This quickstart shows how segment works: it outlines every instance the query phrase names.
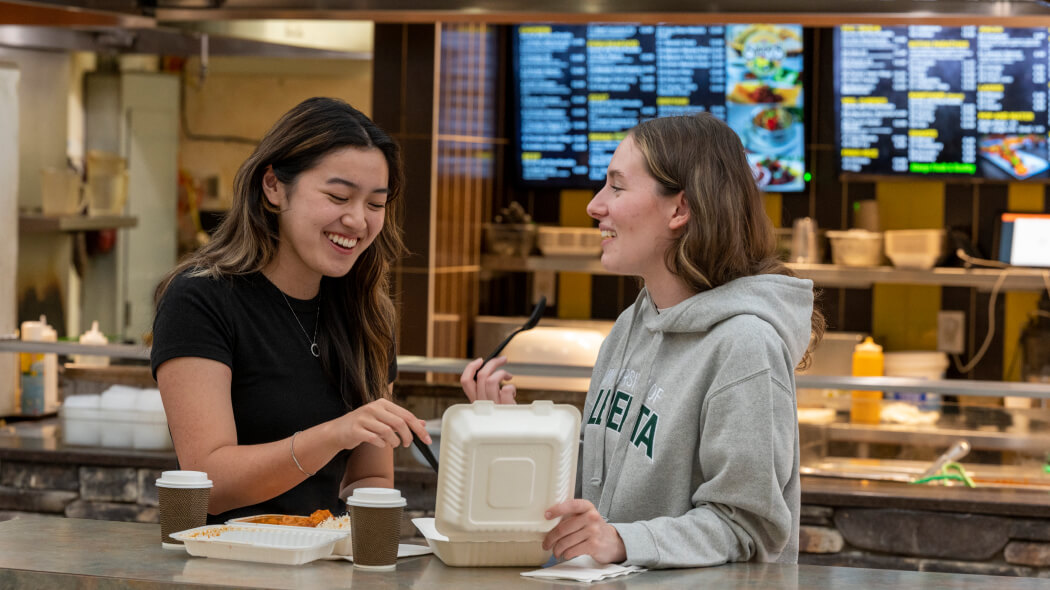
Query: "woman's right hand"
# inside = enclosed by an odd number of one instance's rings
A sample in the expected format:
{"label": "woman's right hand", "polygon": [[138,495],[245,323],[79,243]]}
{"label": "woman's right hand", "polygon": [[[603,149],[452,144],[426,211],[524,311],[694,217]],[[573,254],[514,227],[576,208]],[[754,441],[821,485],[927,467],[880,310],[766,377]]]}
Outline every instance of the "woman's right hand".
{"label": "woman's right hand", "polygon": [[432,440],[425,428],[425,422],[417,418],[408,410],[386,399],[379,399],[350,412],[337,420],[343,437],[343,447],[350,450],[365,442],[380,448],[388,447],[409,446],[413,443],[413,430],[424,443],[431,444]]}
{"label": "woman's right hand", "polygon": [[468,364],[461,375],[460,382],[463,389],[468,398],[472,402],[479,400],[491,400],[498,404],[515,404],[516,389],[515,385],[503,382],[509,380],[514,376],[501,367],[507,363],[508,359],[504,355],[493,359],[482,366],[483,359],[478,358]]}

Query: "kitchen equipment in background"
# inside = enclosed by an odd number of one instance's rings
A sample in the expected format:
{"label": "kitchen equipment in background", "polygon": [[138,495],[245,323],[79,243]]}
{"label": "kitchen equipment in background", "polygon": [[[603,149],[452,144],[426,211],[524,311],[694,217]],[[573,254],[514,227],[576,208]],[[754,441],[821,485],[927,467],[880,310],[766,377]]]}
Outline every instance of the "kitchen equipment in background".
{"label": "kitchen equipment in background", "polygon": [[510,342],[519,333],[530,330],[538,324],[546,308],[546,296],[541,296],[540,300],[535,306],[527,321],[519,328],[510,334],[485,357],[483,364],[495,358]]}
{"label": "kitchen equipment in background", "polygon": [[1050,214],[1007,212],[1001,214],[997,227],[997,259],[1001,262],[1015,266],[1050,267],[1050,248],[1047,241],[1050,234]]}
{"label": "kitchen equipment in background", "polygon": [[[55,410],[59,406],[57,388],[57,353],[46,353],[23,352],[19,354],[20,366],[20,407],[22,415],[38,415]],[[22,341],[49,342],[57,342],[57,331],[47,323],[46,316],[41,315],[39,321],[22,321],[20,332]]]}
{"label": "kitchen equipment in background", "polygon": [[[875,377],[882,376],[884,371],[884,358],[881,346],[874,343],[871,337],[866,337],[862,343],[856,345],[852,357],[852,375],[858,377]],[[850,422],[860,424],[878,424],[880,420],[882,391],[874,391],[854,390],[851,394]]]}
{"label": "kitchen equipment in background", "polygon": [[517,257],[529,256],[536,244],[537,238],[537,226],[531,223],[513,224],[485,223],[482,226],[484,248],[486,252],[500,256]]}
{"label": "kitchen equipment in background", "polygon": [[[522,334],[509,343],[504,352],[510,363],[528,363],[590,367],[594,366],[604,336],[599,331],[549,327],[538,327],[533,330]],[[586,392],[589,386],[589,378],[544,377],[518,375],[512,381],[518,388],[560,390]]]}
{"label": "kitchen equipment in background", "polygon": [[855,267],[862,266],[879,266],[882,261],[883,234],[879,232],[873,232],[861,229],[852,229],[845,231],[828,231],[827,235],[830,241],[833,264]]}
{"label": "kitchen equipment in background", "polygon": [[[98,320],[92,322],[91,329],[80,335],[79,340],[80,344],[85,345],[102,346],[108,344],[108,339],[98,328]],[[104,367],[109,365],[109,357],[101,355],[73,355],[72,360],[73,364],[83,367]]]}
{"label": "kitchen equipment in background", "polygon": [[820,376],[848,376],[852,374],[852,356],[856,345],[864,341],[866,334],[859,332],[830,332],[826,332],[813,351],[811,355],[811,364],[805,369],[798,372],[802,374]]}
{"label": "kitchen equipment in background", "polygon": [[[946,353],[935,351],[897,351],[884,353],[884,376],[905,377],[935,380],[943,379],[950,362]],[[921,393],[901,392],[887,393],[890,399],[909,401],[916,403],[921,410],[941,410],[941,399],[939,394],[926,392]]]}
{"label": "kitchen equipment in background", "polygon": [[59,168],[49,167],[41,170],[41,199],[43,216],[59,216],[76,215],[80,213],[84,205],[84,198],[81,180],[76,172],[67,168]]}
{"label": "kitchen equipment in background", "polygon": [[971,449],[969,442],[965,440],[959,440],[940,456],[922,473],[916,479],[922,479],[936,475],[950,462],[957,461],[967,455]]}
{"label": "kitchen equipment in background", "polygon": [[119,155],[98,150],[89,150],[87,154],[87,180],[85,188],[85,192],[89,216],[119,215],[123,213],[127,195],[128,172],[125,159]]}
{"label": "kitchen equipment in background", "polygon": [[597,256],[601,254],[601,244],[602,240],[600,230],[593,227],[574,227],[540,226],[538,236],[538,247],[544,256]]}
{"label": "kitchen equipment in background", "polygon": [[152,450],[171,450],[172,445],[160,394],[156,389],[143,389],[114,385],[101,394],[67,396],[59,410],[63,441],[67,445],[95,446]]}
{"label": "kitchen equipment in background", "polygon": [[888,230],[884,232],[884,247],[886,256],[890,259],[895,267],[915,269],[929,269],[934,267],[946,254],[947,235],[945,229],[913,229],[911,230]]}
{"label": "kitchen equipment in background", "polygon": [[[550,317],[543,317],[543,324],[514,338],[504,351],[512,363],[528,363],[593,367],[602,341],[615,323],[610,320],[569,320]],[[476,354],[482,354],[494,348],[500,341],[528,320],[522,316],[478,316],[475,320],[474,349]],[[589,384],[589,378],[565,378],[516,375],[512,381],[518,388],[586,392]]]}
{"label": "kitchen equipment in background", "polygon": [[[790,227],[784,228],[776,228],[775,231],[777,243],[777,253],[778,257],[786,262],[790,261],[794,235],[794,230]],[[817,260],[822,262],[826,259],[827,245],[828,242],[825,230],[818,228],[816,232]]]}
{"label": "kitchen equipment in background", "polygon": [[790,257],[790,262],[805,264],[815,264],[821,261],[818,255],[816,222],[811,217],[804,217],[795,220],[793,224],[792,246]]}
{"label": "kitchen equipment in background", "polygon": [[1050,383],[1050,295],[1044,293],[1040,299],[1038,313],[1032,315],[1022,332],[1020,347],[1022,351],[1021,380],[1032,383]]}
{"label": "kitchen equipment in background", "polygon": [[[848,376],[852,374],[852,356],[856,345],[862,342],[866,334],[858,332],[826,332],[811,354],[811,361],[809,366],[797,373],[812,376]],[[801,388],[797,390],[798,405],[800,409],[804,407],[848,411],[850,402],[850,398],[845,391],[837,389],[822,389]]]}
{"label": "kitchen equipment in background", "polygon": [[873,232],[877,232],[881,231],[878,203],[876,199],[869,199],[854,202],[853,207],[853,223],[852,228],[861,229]]}

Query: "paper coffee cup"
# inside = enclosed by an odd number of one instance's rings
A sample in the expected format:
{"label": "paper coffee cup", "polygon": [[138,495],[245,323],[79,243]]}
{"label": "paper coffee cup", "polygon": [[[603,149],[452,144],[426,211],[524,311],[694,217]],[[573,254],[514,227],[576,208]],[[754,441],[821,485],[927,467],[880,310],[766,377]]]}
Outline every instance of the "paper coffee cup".
{"label": "paper coffee cup", "polygon": [[397,489],[377,488],[357,488],[347,501],[351,514],[351,532],[354,567],[363,569],[384,570],[395,570],[400,535],[402,512],[406,502]]}
{"label": "paper coffee cup", "polygon": [[183,470],[185,471],[165,471],[156,483],[158,494],[162,547],[169,549],[181,549],[184,544],[180,541],[172,538],[170,534],[206,525],[207,510],[212,482],[204,472]]}

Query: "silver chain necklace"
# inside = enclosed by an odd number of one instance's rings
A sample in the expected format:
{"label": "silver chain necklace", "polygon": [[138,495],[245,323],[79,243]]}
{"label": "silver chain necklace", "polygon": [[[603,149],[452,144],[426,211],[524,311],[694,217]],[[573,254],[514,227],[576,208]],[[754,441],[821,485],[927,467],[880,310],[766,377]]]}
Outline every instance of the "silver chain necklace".
{"label": "silver chain necklace", "polygon": [[319,322],[319,314],[320,306],[319,301],[315,321],[314,334],[312,340],[309,334],[305,329],[291,305],[287,297],[283,292],[279,290],[294,318],[304,334],[310,343],[310,353],[316,358],[320,358],[320,350],[317,341],[317,329]]}

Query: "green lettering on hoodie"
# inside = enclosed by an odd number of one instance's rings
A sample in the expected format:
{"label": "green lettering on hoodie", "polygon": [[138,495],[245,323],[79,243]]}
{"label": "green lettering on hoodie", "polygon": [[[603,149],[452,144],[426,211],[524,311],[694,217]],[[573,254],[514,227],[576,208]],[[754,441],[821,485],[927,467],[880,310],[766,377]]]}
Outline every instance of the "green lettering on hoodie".
{"label": "green lettering on hoodie", "polygon": [[651,460],[653,456],[653,447],[659,415],[643,405],[641,408],[641,414],[632,434],[631,441],[634,446],[639,447],[645,445],[646,456]]}
{"label": "green lettering on hoodie", "polygon": [[599,390],[596,401],[588,418],[587,424],[601,424],[605,410],[605,406],[609,396],[605,393],[611,393],[611,391]]}
{"label": "green lettering on hoodie", "polygon": [[[633,401],[633,396],[625,392],[617,390],[613,401],[612,401],[606,426],[616,432],[621,432],[623,425],[623,420]],[[625,401],[626,405],[621,404]]]}

